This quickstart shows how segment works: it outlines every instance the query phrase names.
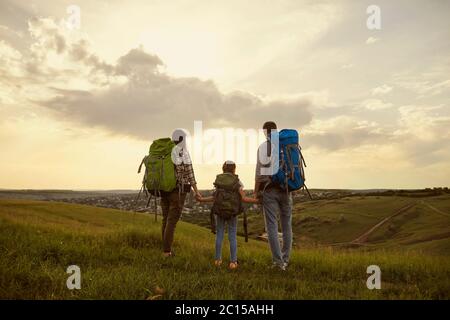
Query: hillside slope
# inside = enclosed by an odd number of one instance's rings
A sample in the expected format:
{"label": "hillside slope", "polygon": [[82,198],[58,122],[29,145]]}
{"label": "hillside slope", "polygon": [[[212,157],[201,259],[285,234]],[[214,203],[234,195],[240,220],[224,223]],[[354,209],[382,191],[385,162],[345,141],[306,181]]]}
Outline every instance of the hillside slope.
{"label": "hillside slope", "polygon": [[[153,216],[72,204],[18,200],[0,200],[0,298],[43,299],[288,299],[450,299],[450,261],[448,257],[428,256],[419,253],[369,252],[334,250],[329,248],[294,250],[291,264],[287,273],[269,269],[270,253],[266,243],[255,241],[245,242],[239,238],[239,257],[241,264],[239,270],[232,272],[224,268],[218,269],[212,266],[214,240],[212,235],[207,229],[182,222],[178,225],[175,244],[176,256],[171,259],[163,259],[160,252],[160,221],[154,222]],[[380,266],[382,273],[382,290],[368,290],[366,286],[366,267],[373,264]],[[66,286],[66,267],[75,264],[81,268],[82,278],[82,290],[68,290]]]}
{"label": "hillside slope", "polygon": [[[368,196],[346,197],[339,199],[302,202],[295,205],[293,212],[293,228],[296,244],[300,247],[328,246],[357,248],[367,250],[391,249],[412,250],[420,249],[427,254],[437,254],[450,255],[450,195],[420,198],[392,196]],[[250,217],[249,227],[251,235],[255,237],[264,231],[264,223],[261,217],[254,215]]]}

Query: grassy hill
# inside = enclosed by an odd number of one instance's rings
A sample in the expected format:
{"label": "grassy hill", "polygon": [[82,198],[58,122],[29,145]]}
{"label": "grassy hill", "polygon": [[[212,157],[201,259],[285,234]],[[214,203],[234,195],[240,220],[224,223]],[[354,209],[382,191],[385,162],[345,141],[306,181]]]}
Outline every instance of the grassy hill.
{"label": "grassy hill", "polygon": [[[351,248],[363,250],[395,249],[408,250],[421,250],[427,254],[450,255],[450,194],[420,198],[396,196],[356,196],[330,200],[320,200],[295,203],[293,211],[293,228],[295,244],[301,248],[307,247],[312,248],[316,247],[331,246],[338,248]],[[252,214],[249,217],[249,233],[251,237],[256,238],[264,231],[264,221],[260,215]],[[203,218],[201,224],[205,226],[210,222],[207,218]]]}
{"label": "grassy hill", "polygon": [[[239,238],[239,258],[242,266],[236,271],[230,271],[225,268],[216,268],[212,265],[214,240],[213,235],[205,228],[181,222],[177,229],[175,244],[176,256],[170,259],[163,259],[160,252],[160,221],[154,222],[153,216],[73,204],[19,200],[0,200],[0,298],[43,299],[273,299],[450,299],[450,257],[424,254],[425,250],[397,251],[391,250],[363,251],[349,251],[330,247],[304,249],[300,246],[294,250],[290,267],[286,273],[269,269],[270,253],[266,243],[252,240],[248,243]],[[349,215],[345,208],[354,208],[359,200],[344,200],[341,207],[345,219],[351,222],[346,232],[327,229],[335,241],[346,242],[358,237],[363,228],[379,220],[379,210],[361,207],[361,213]],[[382,290],[368,290],[366,286],[366,267],[373,264],[380,266],[382,273]],[[82,273],[82,289],[70,291],[66,287],[66,267],[73,264],[78,265]],[[312,206],[320,207],[319,222],[326,218],[339,220],[340,214],[326,208],[329,204],[304,204],[302,220],[314,211]],[[377,237],[392,229],[384,225],[368,236],[369,241],[376,242]],[[314,225],[313,218],[312,226],[303,228],[307,237],[322,236]],[[428,203],[439,211],[445,212],[447,205],[438,201]],[[401,230],[408,222],[394,219],[390,221]],[[414,230],[422,220],[416,219],[414,224],[408,225],[406,230]],[[393,209],[400,208],[405,204],[393,199]],[[419,217],[425,214],[421,204],[415,213]],[[432,225],[441,232],[437,219]],[[257,228],[257,216],[251,224]],[[403,233],[399,231],[397,235],[402,239]]]}

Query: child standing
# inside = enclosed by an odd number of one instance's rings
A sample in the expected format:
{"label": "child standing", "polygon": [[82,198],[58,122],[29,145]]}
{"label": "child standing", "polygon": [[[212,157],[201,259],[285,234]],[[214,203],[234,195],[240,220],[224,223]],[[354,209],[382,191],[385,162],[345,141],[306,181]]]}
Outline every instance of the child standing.
{"label": "child standing", "polygon": [[215,265],[219,267],[222,263],[222,246],[226,225],[228,225],[228,236],[230,244],[230,260],[229,269],[235,269],[238,267],[237,252],[237,217],[242,211],[242,202],[249,203],[258,203],[258,199],[246,197],[245,193],[243,189],[243,184],[235,173],[236,169],[236,164],[232,161],[227,160],[223,165],[222,169],[223,173],[218,175],[214,183],[215,189],[214,195],[210,197],[203,197],[199,195],[196,197],[199,202],[214,202],[212,209],[212,213],[216,216],[216,232],[215,255]]}

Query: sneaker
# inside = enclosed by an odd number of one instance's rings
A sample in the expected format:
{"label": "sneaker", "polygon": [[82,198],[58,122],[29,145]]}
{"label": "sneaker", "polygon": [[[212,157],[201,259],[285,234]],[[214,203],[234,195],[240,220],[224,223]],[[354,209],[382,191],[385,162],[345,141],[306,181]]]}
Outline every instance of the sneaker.
{"label": "sneaker", "polygon": [[281,264],[273,263],[270,268],[271,269],[277,269],[282,271],[286,271],[286,267],[284,263],[280,265]]}
{"label": "sneaker", "polygon": [[170,257],[174,257],[174,253],[172,252],[165,252],[163,253],[164,257],[169,258]]}
{"label": "sneaker", "polygon": [[234,270],[238,268],[238,262],[230,262],[229,267],[230,270]]}
{"label": "sneaker", "polygon": [[215,260],[214,263],[215,266],[217,267],[221,266],[222,262],[222,260]]}

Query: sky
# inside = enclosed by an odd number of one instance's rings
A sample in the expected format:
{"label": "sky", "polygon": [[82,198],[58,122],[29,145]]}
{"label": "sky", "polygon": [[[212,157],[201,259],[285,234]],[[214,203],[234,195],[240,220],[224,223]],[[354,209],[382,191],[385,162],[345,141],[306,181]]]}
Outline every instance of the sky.
{"label": "sky", "polygon": [[[237,172],[247,189],[253,187],[257,143],[262,138],[224,138],[225,132],[257,132],[265,121],[274,120],[280,128],[297,128],[306,163],[306,182],[309,188],[418,188],[450,185],[450,21],[448,17],[450,2],[437,0],[407,1],[299,1],[198,1],[182,0],[160,1],[46,1],[0,0],[0,188],[31,189],[138,189],[142,178],[136,171],[152,140],[170,136],[175,128],[185,128],[191,135],[190,149],[199,188],[211,188],[223,160],[239,158]],[[379,22],[379,28],[369,28],[367,20]],[[379,16],[367,9],[372,4],[379,8]],[[202,134],[193,125],[201,122]]]}

